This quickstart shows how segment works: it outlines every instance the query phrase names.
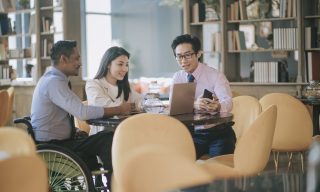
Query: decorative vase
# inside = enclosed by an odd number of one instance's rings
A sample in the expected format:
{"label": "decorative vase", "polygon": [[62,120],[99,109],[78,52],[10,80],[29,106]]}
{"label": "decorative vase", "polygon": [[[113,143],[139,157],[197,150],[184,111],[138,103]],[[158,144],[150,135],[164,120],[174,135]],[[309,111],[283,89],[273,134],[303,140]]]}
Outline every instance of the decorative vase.
{"label": "decorative vase", "polygon": [[319,81],[311,80],[305,90],[303,96],[309,99],[319,99],[320,97],[320,85]]}
{"label": "decorative vase", "polygon": [[145,101],[143,104],[143,110],[148,113],[159,113],[163,111],[164,107],[163,103],[162,102],[159,98],[160,97],[159,93],[147,93],[145,97],[146,100]]}
{"label": "decorative vase", "polygon": [[219,20],[220,16],[219,18],[218,8],[217,6],[210,4],[206,4],[205,7],[205,19],[206,21],[210,21]]}

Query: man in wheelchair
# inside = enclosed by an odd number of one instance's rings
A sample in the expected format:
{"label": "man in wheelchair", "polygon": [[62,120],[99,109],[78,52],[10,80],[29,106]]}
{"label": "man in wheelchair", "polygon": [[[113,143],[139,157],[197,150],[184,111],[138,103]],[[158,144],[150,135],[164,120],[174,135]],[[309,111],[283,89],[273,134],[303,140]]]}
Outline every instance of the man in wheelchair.
{"label": "man in wheelchair", "polygon": [[[76,133],[73,122],[73,116],[83,120],[120,115],[130,114],[130,103],[124,103],[117,107],[106,108],[95,106],[90,106],[84,105],[76,94],[69,89],[68,82],[68,77],[78,75],[79,69],[81,65],[79,52],[76,46],[76,41],[59,41],[53,45],[51,52],[51,65],[40,79],[36,87],[33,95],[31,111],[31,120],[36,142],[52,143],[68,149],[76,153],[87,165],[91,170],[96,168],[96,155],[102,159],[104,169],[112,171],[111,154],[111,149],[113,134],[112,132],[101,132],[88,137],[75,138]],[[108,180],[110,183],[110,173]]]}

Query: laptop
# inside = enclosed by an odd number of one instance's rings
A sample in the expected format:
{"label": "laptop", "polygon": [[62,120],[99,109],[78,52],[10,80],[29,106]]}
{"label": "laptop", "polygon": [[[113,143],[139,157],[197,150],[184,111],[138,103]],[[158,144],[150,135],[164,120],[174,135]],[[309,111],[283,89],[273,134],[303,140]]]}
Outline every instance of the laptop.
{"label": "laptop", "polygon": [[169,115],[178,115],[182,114],[193,113],[193,109],[195,97],[196,84],[197,83],[194,82],[190,83],[185,83],[173,84],[170,103]]}

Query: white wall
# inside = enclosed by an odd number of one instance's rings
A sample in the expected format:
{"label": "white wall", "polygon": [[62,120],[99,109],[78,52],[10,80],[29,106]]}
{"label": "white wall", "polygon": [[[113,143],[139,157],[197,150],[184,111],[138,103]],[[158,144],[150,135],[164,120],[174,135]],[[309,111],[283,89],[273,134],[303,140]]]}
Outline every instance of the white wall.
{"label": "white wall", "polygon": [[154,77],[161,77],[159,76],[171,77],[175,71],[179,69],[178,65],[175,60],[171,48],[171,41],[178,35],[182,35],[182,10],[176,7],[159,6],[159,0],[114,0],[112,3],[112,11],[115,15],[112,18],[112,39],[119,39],[123,44],[123,45],[131,54],[130,72],[129,74],[130,78],[137,78],[141,76]]}

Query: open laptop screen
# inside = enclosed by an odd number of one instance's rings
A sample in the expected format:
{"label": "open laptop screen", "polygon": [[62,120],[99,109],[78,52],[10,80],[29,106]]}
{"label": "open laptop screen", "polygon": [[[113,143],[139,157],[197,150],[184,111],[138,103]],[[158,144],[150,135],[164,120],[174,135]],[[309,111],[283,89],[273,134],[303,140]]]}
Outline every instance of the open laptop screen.
{"label": "open laptop screen", "polygon": [[181,114],[192,113],[193,112],[193,108],[195,97],[195,95],[196,83],[194,82],[190,83],[185,83],[173,84],[172,92],[170,95],[170,106],[169,115],[177,115]]}

